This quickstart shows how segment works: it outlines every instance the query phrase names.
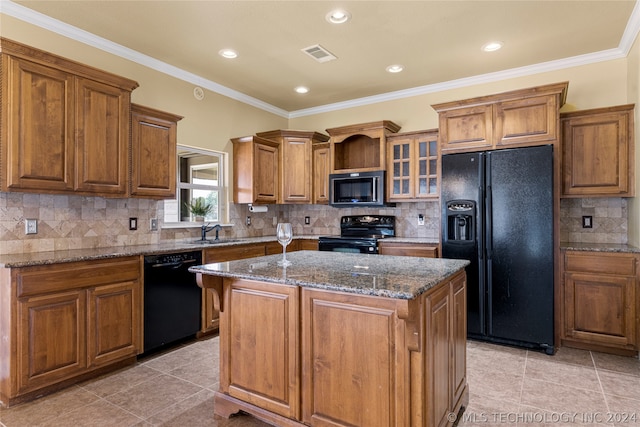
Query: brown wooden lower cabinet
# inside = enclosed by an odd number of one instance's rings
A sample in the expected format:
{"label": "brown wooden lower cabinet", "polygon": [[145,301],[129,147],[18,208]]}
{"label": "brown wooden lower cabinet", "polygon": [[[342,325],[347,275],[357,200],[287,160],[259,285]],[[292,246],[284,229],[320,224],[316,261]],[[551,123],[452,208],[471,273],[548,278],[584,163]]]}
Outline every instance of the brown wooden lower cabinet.
{"label": "brown wooden lower cabinet", "polygon": [[139,256],[67,263],[0,270],[0,333],[9,339],[0,347],[0,372],[7,374],[0,375],[0,401],[8,405],[42,393],[42,389],[51,388],[61,383],[119,362],[127,361],[134,362],[136,356],[141,350],[141,266]]}
{"label": "brown wooden lower cabinet", "polygon": [[[203,261],[205,264],[243,259],[265,255],[266,248],[264,243],[254,244],[247,244],[228,246],[224,246],[208,248],[203,251]],[[211,292],[207,292],[203,288],[202,293],[202,316],[200,336],[202,336],[216,332],[219,327],[219,313],[214,307],[214,296]]]}
{"label": "brown wooden lower cabinet", "polygon": [[299,239],[298,241],[297,239],[298,246],[297,250],[318,250],[318,240],[316,239]]}
{"label": "brown wooden lower cabinet", "polygon": [[626,355],[638,355],[640,313],[640,293],[638,289],[638,255],[630,253],[611,253],[576,251],[563,251],[563,273],[564,277],[563,296],[563,314],[562,345]]}
{"label": "brown wooden lower cabinet", "polygon": [[384,255],[411,256],[421,257],[438,258],[438,249],[437,245],[419,243],[397,242],[380,240],[378,244],[379,254]]}
{"label": "brown wooden lower cabinet", "polygon": [[86,347],[86,317],[85,290],[73,290],[47,295],[37,295],[23,299],[16,305],[18,317],[17,325],[17,358],[21,362],[15,366],[19,367],[17,390],[8,397],[39,388],[84,372],[87,368]]}
{"label": "brown wooden lower cabinet", "polygon": [[[271,241],[273,242],[268,242],[264,244],[265,248],[265,255],[281,254],[283,250],[282,245],[277,241]],[[286,247],[287,252],[291,252],[297,250],[298,240],[292,240],[290,244]]]}
{"label": "brown wooden lower cabinet", "polygon": [[240,279],[202,276],[200,285],[220,293],[221,314],[220,325],[220,388],[215,397],[215,414],[227,417],[241,410],[278,426],[351,426],[384,427],[419,426],[427,427],[452,425],[451,412],[455,413],[468,402],[466,371],[466,280],[464,272],[459,272],[413,300],[406,300],[368,296]]}
{"label": "brown wooden lower cabinet", "polygon": [[299,289],[295,286],[276,286],[253,281],[238,280],[228,288],[224,297],[228,316],[222,316],[220,324],[221,336],[220,348],[225,357],[221,358],[220,388],[226,390],[229,395],[288,418],[297,418],[299,414],[299,385],[298,370],[299,326],[298,313]]}
{"label": "brown wooden lower cabinet", "polygon": [[[203,259],[204,263],[210,263],[223,262],[248,258],[265,255],[282,254],[282,247],[278,241],[270,241],[263,243],[253,243],[238,245],[208,248],[204,250]],[[214,298],[213,294],[203,289],[202,297],[203,301],[202,310],[202,318],[200,336],[215,333],[219,327],[219,313],[214,307]],[[318,246],[318,241],[314,239],[294,239],[287,247],[288,252],[299,250],[317,250]]]}
{"label": "brown wooden lower cabinet", "polygon": [[93,287],[87,290],[88,315],[87,332],[88,336],[87,345],[88,363],[89,367],[99,367],[138,353],[139,342],[136,335],[142,303],[139,290],[138,279]]}

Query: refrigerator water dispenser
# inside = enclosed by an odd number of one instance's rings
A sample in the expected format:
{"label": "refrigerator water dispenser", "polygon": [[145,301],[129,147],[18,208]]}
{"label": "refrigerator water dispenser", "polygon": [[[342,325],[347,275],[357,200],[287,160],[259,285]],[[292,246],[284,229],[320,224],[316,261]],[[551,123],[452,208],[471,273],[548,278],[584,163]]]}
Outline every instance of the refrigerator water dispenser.
{"label": "refrigerator water dispenser", "polygon": [[447,240],[453,242],[467,242],[475,240],[475,228],[474,224],[475,212],[475,202],[466,200],[456,200],[447,202]]}

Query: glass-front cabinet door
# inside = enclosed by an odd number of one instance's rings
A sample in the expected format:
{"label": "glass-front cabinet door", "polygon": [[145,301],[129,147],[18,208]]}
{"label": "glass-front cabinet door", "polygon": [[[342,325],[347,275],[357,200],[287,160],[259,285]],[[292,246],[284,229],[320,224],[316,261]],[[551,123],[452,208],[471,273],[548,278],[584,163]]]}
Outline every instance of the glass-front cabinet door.
{"label": "glass-front cabinet door", "polygon": [[432,130],[389,135],[388,140],[388,162],[387,166],[388,196],[389,201],[416,201],[421,199],[438,197],[438,177],[437,130]]}
{"label": "glass-front cabinet door", "polygon": [[411,155],[413,143],[412,139],[400,139],[391,142],[389,146],[391,154],[391,162],[388,172],[391,176],[389,188],[390,193],[389,198],[404,199],[413,198],[413,193],[412,189],[414,185],[414,178],[411,172]]}

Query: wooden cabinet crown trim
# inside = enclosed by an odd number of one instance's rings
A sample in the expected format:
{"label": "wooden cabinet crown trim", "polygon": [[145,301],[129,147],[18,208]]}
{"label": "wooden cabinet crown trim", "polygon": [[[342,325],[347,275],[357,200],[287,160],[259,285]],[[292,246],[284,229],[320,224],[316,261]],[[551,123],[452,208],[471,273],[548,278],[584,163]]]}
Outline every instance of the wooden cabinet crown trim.
{"label": "wooden cabinet crown trim", "polygon": [[395,123],[387,120],[382,120],[384,121],[380,121],[358,124],[351,125],[340,127],[326,129],[327,133],[332,136],[343,135],[356,134],[360,133],[364,131],[368,131],[376,129],[385,129],[393,133],[399,131],[401,127]]}
{"label": "wooden cabinet crown trim", "polygon": [[176,122],[181,120],[185,117],[179,115],[159,110],[149,107],[137,104],[131,103],[131,112],[142,115],[150,115],[155,118],[172,122],[174,121]]}
{"label": "wooden cabinet crown trim", "polygon": [[580,110],[560,113],[560,119],[563,119],[577,117],[581,117],[587,115],[601,114],[612,113],[624,112],[629,111],[634,109],[635,104],[624,104],[626,105],[621,105],[606,107],[597,108],[584,110]]}
{"label": "wooden cabinet crown trim", "polygon": [[505,101],[545,95],[558,94],[561,96],[558,104],[558,108],[565,104],[567,91],[569,82],[562,82],[553,84],[546,85],[489,95],[482,96],[468,99],[436,104],[432,104],[432,107],[438,112],[477,105],[490,104]]}
{"label": "wooden cabinet crown trim", "polygon": [[257,132],[256,135],[263,138],[271,139],[291,137],[300,138],[307,138],[311,139],[315,143],[321,143],[325,142],[329,140],[329,136],[315,131],[296,130],[286,129],[275,130],[262,132]]}
{"label": "wooden cabinet crown trim", "polygon": [[232,138],[231,141],[234,144],[252,142],[262,144],[276,148],[280,148],[280,143],[272,140],[257,136],[246,136],[244,137]]}
{"label": "wooden cabinet crown trim", "polygon": [[124,90],[131,91],[137,88],[140,85],[136,81],[123,77],[56,55],[16,42],[12,40],[0,37],[0,53],[6,54],[46,66],[51,66],[78,76],[86,78],[106,84],[118,87]]}
{"label": "wooden cabinet crown trim", "polygon": [[387,142],[391,142],[393,140],[400,139],[408,137],[417,136],[421,136],[425,134],[433,134],[439,132],[439,128],[433,128],[431,129],[421,130],[401,132],[391,134],[387,136]]}

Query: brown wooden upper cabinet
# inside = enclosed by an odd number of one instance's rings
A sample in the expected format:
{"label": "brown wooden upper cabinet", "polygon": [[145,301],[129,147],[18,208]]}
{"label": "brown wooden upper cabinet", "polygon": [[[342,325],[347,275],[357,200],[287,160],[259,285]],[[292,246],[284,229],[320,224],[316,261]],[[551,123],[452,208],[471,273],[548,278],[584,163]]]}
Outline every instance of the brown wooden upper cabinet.
{"label": "brown wooden upper cabinet", "polygon": [[330,157],[330,143],[325,143],[313,144],[313,204],[328,204],[329,200],[329,175],[331,170]]}
{"label": "brown wooden upper cabinet", "polygon": [[131,149],[132,155],[130,192],[132,196],[166,199],[175,197],[176,191],[176,163],[177,123],[183,117],[139,105],[132,104],[131,123]]}
{"label": "brown wooden upper cabinet", "polygon": [[233,149],[233,199],[234,203],[249,203],[264,204],[277,203],[279,195],[278,164],[280,143],[256,136],[248,136],[232,139]]}
{"label": "brown wooden upper cabinet", "polygon": [[635,192],[634,185],[634,104],[613,107],[571,112],[561,114],[563,156],[562,161],[563,178],[562,183],[562,197],[585,197],[606,196],[633,197]]}
{"label": "brown wooden upper cabinet", "polygon": [[[274,130],[266,132],[258,132],[256,136],[279,142],[279,196],[278,203],[289,204],[308,204],[313,202],[313,185],[315,181],[315,175],[313,159],[313,144],[321,144],[329,140],[329,136],[313,131],[289,130]],[[328,180],[328,175],[323,178]]]}
{"label": "brown wooden upper cabinet", "polygon": [[453,152],[465,152],[489,150],[519,146],[539,145],[556,141],[559,137],[558,122],[558,110],[565,102],[568,82],[553,84],[464,100],[432,105],[439,114],[440,149],[442,153]]}
{"label": "brown wooden upper cabinet", "polygon": [[332,173],[336,173],[356,171],[386,170],[386,141],[388,134],[399,132],[400,126],[390,121],[385,120],[336,128],[326,129],[330,136],[331,168]]}
{"label": "brown wooden upper cabinet", "polygon": [[46,193],[72,192],[93,195],[119,197],[127,195],[130,100],[131,91],[138,86],[137,82],[80,64],[0,37],[0,48],[2,56],[2,78],[0,126],[1,191],[26,191]]}
{"label": "brown wooden upper cabinet", "polygon": [[439,170],[438,145],[438,129],[433,130],[401,133],[390,135],[387,139],[388,146],[387,177],[388,201],[416,201],[427,198],[439,198],[438,174]]}

